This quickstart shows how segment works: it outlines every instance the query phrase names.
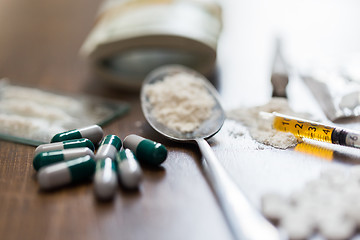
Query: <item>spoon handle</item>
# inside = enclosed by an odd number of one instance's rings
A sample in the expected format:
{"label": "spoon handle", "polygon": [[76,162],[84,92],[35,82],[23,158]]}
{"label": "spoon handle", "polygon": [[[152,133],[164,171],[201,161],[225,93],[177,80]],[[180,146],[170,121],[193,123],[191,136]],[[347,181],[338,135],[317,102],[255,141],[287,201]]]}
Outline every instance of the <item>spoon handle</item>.
{"label": "spoon handle", "polygon": [[220,205],[235,239],[244,239],[248,240],[263,239],[271,240],[280,239],[279,233],[275,227],[271,224],[252,206],[244,195],[229,176],[218,160],[213,151],[205,139],[195,139],[204,158],[204,170],[207,176],[209,183],[211,184]]}

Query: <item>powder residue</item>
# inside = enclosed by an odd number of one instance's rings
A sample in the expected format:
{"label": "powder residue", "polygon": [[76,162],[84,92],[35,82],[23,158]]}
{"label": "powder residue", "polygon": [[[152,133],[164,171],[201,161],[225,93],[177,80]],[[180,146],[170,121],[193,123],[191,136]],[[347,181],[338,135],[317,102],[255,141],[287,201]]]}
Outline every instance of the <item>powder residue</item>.
{"label": "powder residue", "polygon": [[282,132],[276,130],[272,128],[272,121],[264,118],[259,115],[260,112],[267,112],[269,113],[276,112],[294,116],[305,116],[291,110],[286,99],[280,98],[272,98],[267,104],[250,108],[238,108],[227,112],[227,117],[236,121],[240,122],[246,126],[249,130],[251,137],[257,141],[264,144],[272,146],[277,148],[284,149],[295,146],[295,145],[302,140],[296,137],[292,133]]}
{"label": "powder residue", "polygon": [[152,113],[159,122],[172,129],[183,132],[192,132],[198,128],[203,122],[211,116],[212,109],[215,105],[215,101],[206,88],[202,80],[195,76],[188,73],[178,73],[166,77],[162,80],[147,86],[145,90],[145,93],[149,100],[149,101],[153,108]]}

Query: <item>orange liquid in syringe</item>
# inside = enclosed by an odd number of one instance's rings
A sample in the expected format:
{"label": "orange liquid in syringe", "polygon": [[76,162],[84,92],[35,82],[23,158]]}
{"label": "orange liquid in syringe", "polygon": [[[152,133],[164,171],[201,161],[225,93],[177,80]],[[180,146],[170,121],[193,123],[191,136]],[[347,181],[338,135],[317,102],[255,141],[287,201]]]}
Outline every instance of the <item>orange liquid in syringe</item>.
{"label": "orange liquid in syringe", "polygon": [[307,138],[322,141],[332,143],[331,135],[334,130],[334,128],[316,123],[302,121],[297,119],[292,119],[275,115],[273,123],[273,127],[277,130],[285,132],[289,132],[293,134],[298,137]]}

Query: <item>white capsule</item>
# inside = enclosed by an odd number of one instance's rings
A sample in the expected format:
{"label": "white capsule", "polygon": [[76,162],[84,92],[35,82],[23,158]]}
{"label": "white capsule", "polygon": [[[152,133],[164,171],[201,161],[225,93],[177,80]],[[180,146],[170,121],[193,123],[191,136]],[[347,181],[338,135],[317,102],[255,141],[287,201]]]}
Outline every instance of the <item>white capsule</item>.
{"label": "white capsule", "polygon": [[40,145],[35,149],[34,156],[38,155],[39,153],[52,151],[57,150],[61,150],[65,149],[63,147],[63,143],[61,142],[54,142],[56,143],[44,144]]}
{"label": "white capsule", "polygon": [[118,163],[118,172],[119,178],[123,186],[129,189],[133,189],[138,187],[142,179],[142,171],[140,166],[135,157],[135,155],[128,149],[126,149],[121,151],[116,155],[116,159]]}
{"label": "white capsule", "polygon": [[164,145],[142,137],[137,135],[131,134],[124,139],[124,149],[130,149],[139,161],[145,164],[151,165],[154,166],[158,166],[164,162],[166,160],[167,156],[167,150]]}
{"label": "white capsule", "polygon": [[84,138],[80,139],[67,140],[62,142],[57,142],[46,144],[39,145],[35,150],[35,152],[34,156],[35,156],[40,153],[45,152],[74,148],[77,148],[86,147],[94,151],[94,146],[92,142],[88,139]]}
{"label": "white capsule", "polygon": [[95,160],[98,160],[108,158],[108,157],[114,160],[117,153],[120,149],[122,145],[120,138],[115,135],[109,135],[105,136],[103,140],[102,140],[98,149],[95,156]]}
{"label": "white capsule", "polygon": [[90,149],[86,147],[81,147],[83,148],[73,148],[61,150],[57,150],[48,152],[44,152],[40,153],[34,157],[33,161],[33,165],[35,169],[35,170],[39,170],[42,167],[62,161],[71,160],[80,157],[88,155],[92,158],[94,158],[94,153]]}
{"label": "white capsule", "polygon": [[88,155],[83,157],[77,158],[69,161],[61,162],[44,167],[39,170],[37,177],[39,184],[41,189],[47,190],[59,187],[74,182],[78,182],[88,178],[92,176],[95,170],[95,162],[92,158]]}
{"label": "white capsule", "polygon": [[75,139],[86,138],[93,142],[93,144],[98,144],[102,138],[103,136],[103,131],[101,127],[97,125],[93,125],[86,127],[72,130],[61,133],[56,134],[51,140],[52,144],[54,142],[60,142],[68,140]]}
{"label": "white capsule", "polygon": [[40,169],[39,173],[38,174],[38,180],[39,184],[42,189],[50,189],[54,187],[65,185],[71,182],[71,177],[70,172],[67,167],[67,165],[65,162],[61,162],[48,167],[47,167]]}
{"label": "white capsule", "polygon": [[106,159],[101,159],[97,161],[95,176],[94,181],[94,190],[97,197],[101,200],[106,200],[111,199],[114,195],[116,191],[117,185],[118,187],[116,168],[116,163],[110,158],[104,158]]}
{"label": "white capsule", "polygon": [[83,138],[87,138],[89,139],[95,144],[99,143],[103,136],[104,135],[103,130],[100,126],[96,125],[92,125],[90,126],[78,129],[81,134],[81,135]]}

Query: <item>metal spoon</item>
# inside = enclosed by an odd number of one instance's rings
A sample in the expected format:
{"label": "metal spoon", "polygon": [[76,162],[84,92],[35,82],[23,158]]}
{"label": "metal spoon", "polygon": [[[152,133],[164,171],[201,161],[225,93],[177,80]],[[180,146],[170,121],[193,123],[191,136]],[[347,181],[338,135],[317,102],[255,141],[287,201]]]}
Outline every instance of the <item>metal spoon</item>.
{"label": "metal spoon", "polygon": [[[214,87],[208,82],[206,78],[194,71],[185,67],[178,65],[168,65],[159,68],[151,72],[146,78],[143,83],[140,96],[142,109],[145,117],[152,127],[161,134],[172,140],[184,142],[196,142],[204,158],[204,170],[218,200],[235,239],[258,240],[265,240],[279,239],[279,234],[276,228],[272,225],[252,206],[244,195],[229,176],[216,157],[206,140],[216,134],[221,128],[225,119],[225,114],[220,104],[218,94]],[[216,103],[212,111],[211,117],[200,125],[195,131],[189,133],[185,133],[171,129],[159,122],[152,114],[152,107],[148,100],[144,89],[150,84],[163,80],[165,76],[180,72],[187,72],[198,77],[203,83],[208,92],[213,96]]]}

